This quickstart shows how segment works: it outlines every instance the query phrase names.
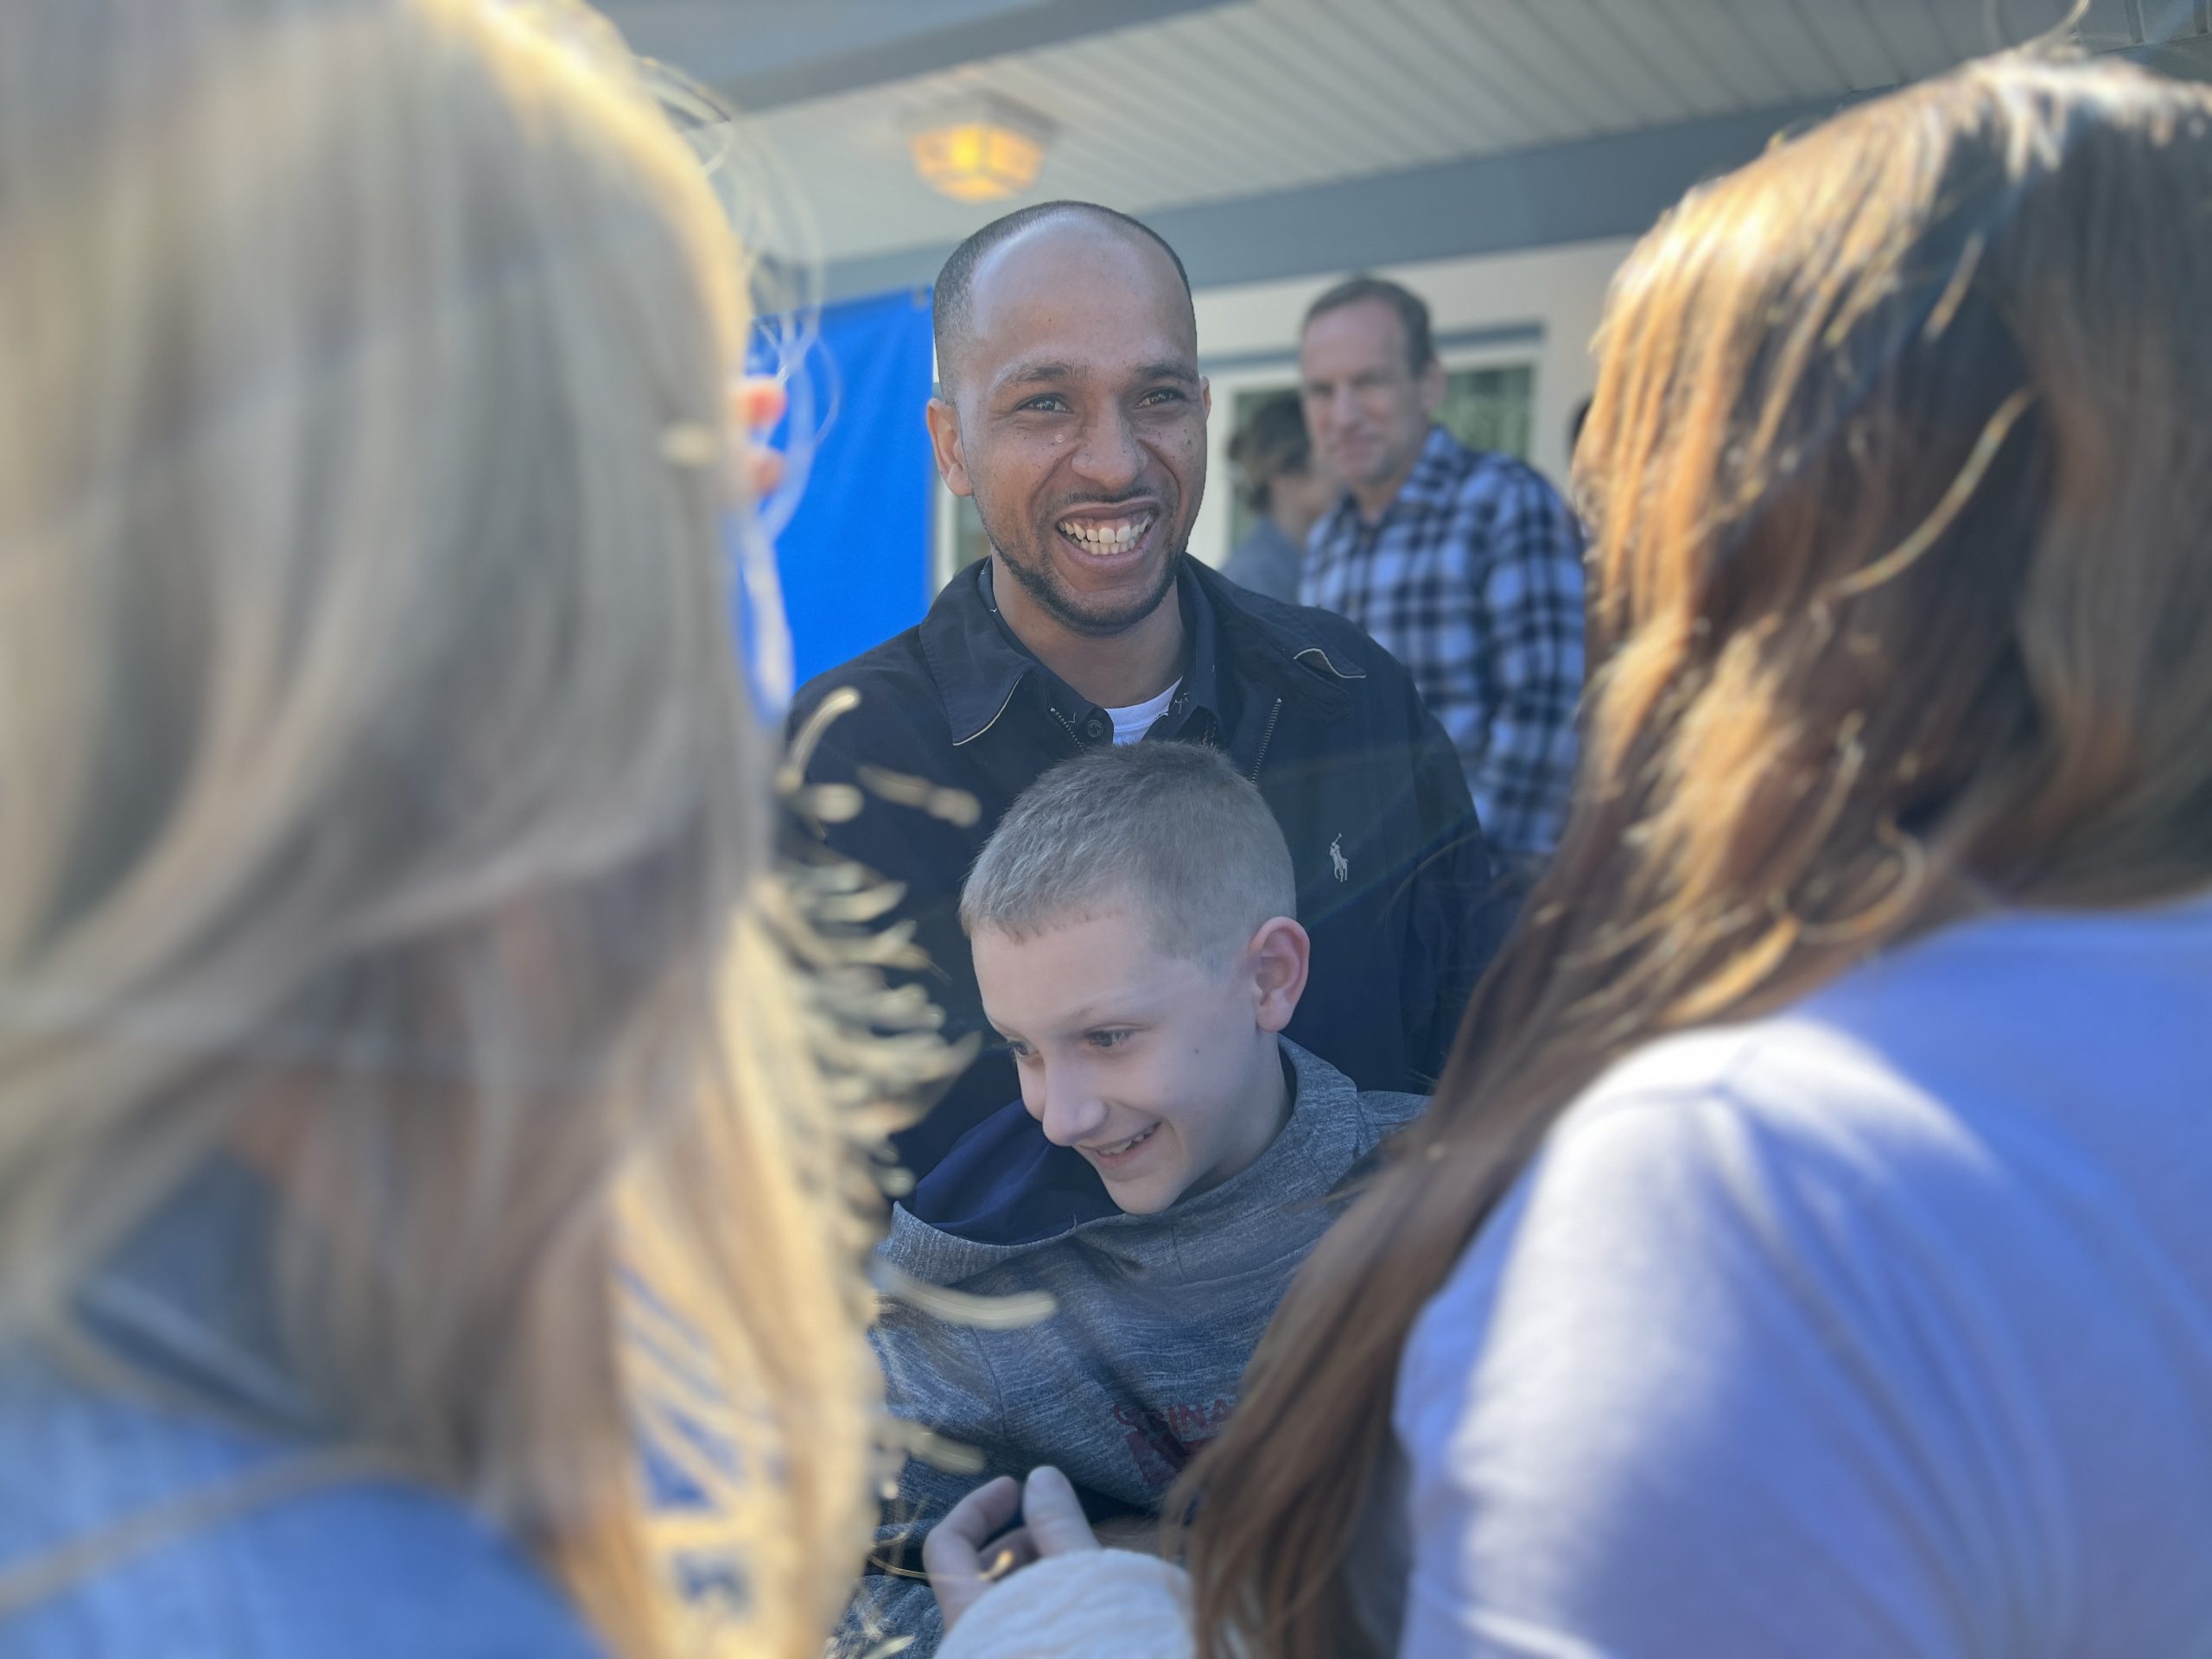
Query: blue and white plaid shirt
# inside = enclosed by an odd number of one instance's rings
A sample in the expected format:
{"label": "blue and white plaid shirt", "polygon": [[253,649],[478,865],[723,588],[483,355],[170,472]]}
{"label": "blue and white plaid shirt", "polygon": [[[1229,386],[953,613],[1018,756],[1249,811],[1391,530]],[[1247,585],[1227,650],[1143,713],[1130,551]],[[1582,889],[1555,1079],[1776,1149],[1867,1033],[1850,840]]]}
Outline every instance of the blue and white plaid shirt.
{"label": "blue and white plaid shirt", "polygon": [[1485,834],[1498,849],[1515,855],[1541,855],[1555,846],[1566,813],[1575,758],[1574,717],[1585,677],[1582,539],[1574,515],[1541,474],[1515,459],[1468,449],[1440,426],[1432,428],[1406,483],[1378,523],[1363,524],[1350,495],[1313,528],[1300,584],[1300,601],[1335,611],[1358,625],[1408,668],[1423,698],[1459,751]]}

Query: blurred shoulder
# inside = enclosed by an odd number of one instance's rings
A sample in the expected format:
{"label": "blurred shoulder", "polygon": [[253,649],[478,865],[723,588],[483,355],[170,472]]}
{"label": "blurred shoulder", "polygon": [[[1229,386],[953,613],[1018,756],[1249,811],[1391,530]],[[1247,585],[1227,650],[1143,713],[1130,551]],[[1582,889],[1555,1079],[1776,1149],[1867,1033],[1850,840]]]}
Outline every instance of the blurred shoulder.
{"label": "blurred shoulder", "polygon": [[821,776],[814,758],[829,760],[834,769],[865,763],[912,771],[916,760],[949,750],[950,734],[935,679],[925,655],[918,629],[910,629],[809,681],[795,694],[786,728],[793,739],[836,698],[840,704],[813,735],[808,775]]}
{"label": "blurred shoulder", "polygon": [[799,688],[792,699],[791,721],[794,728],[810,715],[833,692],[847,687],[868,695],[874,692],[903,693],[931,681],[918,626],[909,628],[840,664],[819,673]]}
{"label": "blurred shoulder", "polygon": [[1522,458],[1503,452],[1474,448],[1455,443],[1449,466],[1449,491],[1462,502],[1512,499],[1550,505],[1564,503],[1564,494],[1550,478]]}
{"label": "blurred shoulder", "polygon": [[247,1515],[209,1537],[207,1548],[236,1557],[241,1592],[272,1614],[272,1626],[302,1632],[298,1646],[271,1641],[270,1653],[305,1651],[321,1628],[327,1654],[405,1654],[435,1659],[512,1654],[546,1659],[593,1659],[603,1650],[554,1583],[478,1514],[443,1493],[396,1483],[346,1484]]}
{"label": "blurred shoulder", "polygon": [[1361,1108],[1382,1139],[1388,1139],[1418,1119],[1430,1104],[1428,1096],[1396,1091],[1374,1090],[1361,1093]]}
{"label": "blurred shoulder", "polygon": [[[420,1659],[597,1659],[604,1652],[554,1585],[482,1520],[446,1496],[396,1484],[351,1483],[267,1500],[241,1512],[155,1536],[25,1617],[7,1649],[22,1659],[81,1655],[226,1655],[236,1659],[266,1659],[310,1652],[336,1659],[404,1654]],[[219,1503],[220,1486],[205,1495]]]}
{"label": "blurred shoulder", "polygon": [[334,1478],[319,1484],[308,1472],[312,1448],[265,1440],[197,1416],[92,1395],[62,1384],[45,1367],[8,1364],[0,1370],[10,1431],[0,1433],[5,1555],[18,1570],[46,1559],[56,1564],[51,1592],[9,1615],[3,1648],[11,1659],[79,1659],[79,1656],[264,1659],[309,1652],[335,1659],[404,1654],[425,1659],[594,1659],[603,1651],[553,1583],[484,1519],[448,1494],[397,1481]]}

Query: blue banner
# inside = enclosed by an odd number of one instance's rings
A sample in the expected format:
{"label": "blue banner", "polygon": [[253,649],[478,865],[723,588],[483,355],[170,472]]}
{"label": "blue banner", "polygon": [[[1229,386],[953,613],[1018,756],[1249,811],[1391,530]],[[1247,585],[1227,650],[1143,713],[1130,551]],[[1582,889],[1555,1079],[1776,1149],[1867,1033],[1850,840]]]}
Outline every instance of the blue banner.
{"label": "blue banner", "polygon": [[[778,569],[792,639],[794,676],[799,684],[919,621],[932,596],[930,553],[936,473],[923,415],[932,388],[931,322],[928,289],[902,291],[823,307],[817,340],[795,371],[807,384],[791,386],[793,416],[816,435],[801,442],[805,475],[795,512],[776,537]],[[791,435],[783,431],[774,441],[788,450]]]}

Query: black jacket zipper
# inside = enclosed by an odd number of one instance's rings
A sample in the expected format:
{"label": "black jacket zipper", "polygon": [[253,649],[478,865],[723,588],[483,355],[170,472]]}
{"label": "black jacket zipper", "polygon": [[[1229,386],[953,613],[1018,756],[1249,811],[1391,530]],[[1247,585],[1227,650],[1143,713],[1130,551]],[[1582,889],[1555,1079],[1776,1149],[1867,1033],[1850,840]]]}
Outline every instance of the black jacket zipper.
{"label": "black jacket zipper", "polygon": [[1255,785],[1283,705],[1283,699],[1278,696],[1274,702],[1254,764],[1249,775],[1250,780]]}

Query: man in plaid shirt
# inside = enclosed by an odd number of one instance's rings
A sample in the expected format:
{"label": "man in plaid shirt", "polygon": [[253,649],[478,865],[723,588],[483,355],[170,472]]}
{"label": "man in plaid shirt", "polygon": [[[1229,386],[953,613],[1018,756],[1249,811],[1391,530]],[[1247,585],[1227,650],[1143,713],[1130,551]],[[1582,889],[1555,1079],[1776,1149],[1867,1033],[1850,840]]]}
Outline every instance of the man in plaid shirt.
{"label": "man in plaid shirt", "polygon": [[1529,863],[1554,848],[1566,812],[1576,752],[1573,720],[1584,677],[1582,541],[1575,517],[1542,476],[1515,459],[1468,449],[1433,421],[1446,389],[1424,301],[1394,282],[1359,276],[1325,293],[1306,314],[1300,353],[1306,417],[1318,451],[1349,490],[1312,532],[1299,598],[1348,617],[1403,663],[1459,754],[1485,835],[1503,854]]}

